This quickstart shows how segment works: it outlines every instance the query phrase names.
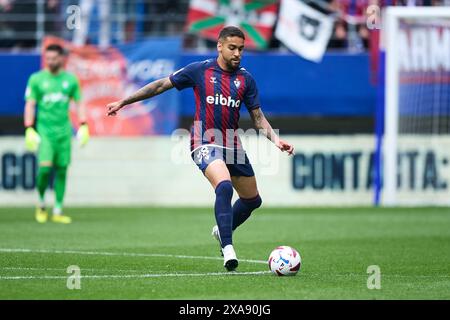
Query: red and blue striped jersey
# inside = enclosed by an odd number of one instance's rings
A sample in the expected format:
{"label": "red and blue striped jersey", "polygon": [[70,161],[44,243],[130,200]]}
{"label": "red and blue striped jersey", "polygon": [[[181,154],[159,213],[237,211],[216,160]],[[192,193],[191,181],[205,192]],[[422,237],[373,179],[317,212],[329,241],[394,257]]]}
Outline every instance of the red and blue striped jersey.
{"label": "red and blue striped jersey", "polygon": [[210,59],[205,61],[192,63],[170,75],[169,78],[176,89],[181,90],[189,87],[193,87],[195,98],[195,112],[194,123],[191,129],[191,150],[194,150],[203,145],[207,144],[211,144],[225,148],[238,149],[242,149],[242,145],[237,133],[241,104],[244,103],[248,111],[259,108],[260,103],[257,86],[251,74],[241,67],[231,72],[221,69],[216,59]]}

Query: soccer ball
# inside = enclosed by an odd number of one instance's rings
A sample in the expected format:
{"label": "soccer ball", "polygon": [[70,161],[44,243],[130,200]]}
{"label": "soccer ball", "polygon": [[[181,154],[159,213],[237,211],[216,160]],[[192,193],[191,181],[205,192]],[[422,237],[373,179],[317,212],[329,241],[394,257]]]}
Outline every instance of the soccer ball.
{"label": "soccer ball", "polygon": [[301,257],[299,253],[293,248],[288,246],[279,246],[271,252],[268,261],[269,267],[271,271],[275,274],[279,276],[293,276],[297,274],[300,269],[301,265]]}

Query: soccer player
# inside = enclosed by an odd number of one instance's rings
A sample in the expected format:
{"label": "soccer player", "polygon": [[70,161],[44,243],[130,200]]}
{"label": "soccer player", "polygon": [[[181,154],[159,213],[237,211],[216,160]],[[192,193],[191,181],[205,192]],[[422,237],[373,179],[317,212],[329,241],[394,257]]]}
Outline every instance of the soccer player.
{"label": "soccer player", "polygon": [[[218,58],[192,63],[168,76],[150,83],[143,87],[127,98],[108,104],[108,115],[113,116],[126,105],[155,96],[174,87],[179,90],[190,87],[194,90],[196,106],[194,124],[191,129],[191,157],[215,190],[215,214],[217,225],[213,227],[213,236],[219,241],[224,259],[224,267],[229,271],[235,270],[239,264],[233,247],[232,238],[233,231],[250,217],[252,211],[261,206],[262,201],[258,191],[254,172],[237,134],[240,106],[243,101],[250,114],[255,128],[260,129],[282,151],[286,151],[290,155],[294,153],[294,147],[278,137],[263,114],[255,81],[250,73],[240,66],[245,40],[243,32],[237,27],[230,26],[222,29],[219,35],[217,44]],[[232,206],[233,187],[240,197]]]}
{"label": "soccer player", "polygon": [[[26,148],[30,151],[38,151],[38,164],[37,187],[39,195],[39,204],[36,209],[35,218],[40,224],[48,221],[48,215],[45,200],[45,192],[49,184],[51,169],[55,168],[55,179],[54,183],[55,197],[55,203],[53,209],[52,221],[66,224],[71,222],[71,218],[62,213],[67,171],[71,158],[71,147],[72,129],[69,114],[69,105],[72,98],[75,102],[80,123],[77,135],[80,145],[84,146],[89,138],[89,131],[86,122],[86,110],[80,103],[80,86],[76,76],[63,70],[64,58],[64,49],[59,45],[49,45],[44,52],[45,69],[31,75],[28,81],[25,96],[26,101],[24,114],[25,136]],[[36,106],[37,110],[36,131],[33,127],[35,120]]]}

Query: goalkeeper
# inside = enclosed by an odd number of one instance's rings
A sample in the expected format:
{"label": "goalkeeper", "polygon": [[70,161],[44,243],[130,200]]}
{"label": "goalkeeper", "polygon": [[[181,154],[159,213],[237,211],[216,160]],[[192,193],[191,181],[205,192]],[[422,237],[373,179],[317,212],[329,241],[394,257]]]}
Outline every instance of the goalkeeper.
{"label": "goalkeeper", "polygon": [[[84,146],[89,138],[89,131],[86,122],[86,110],[80,103],[80,87],[76,76],[63,70],[64,60],[64,49],[58,45],[50,45],[45,49],[44,56],[46,68],[31,75],[28,81],[25,97],[26,102],[24,115],[25,133],[25,143],[28,151],[38,151],[38,162],[39,166],[37,180],[37,187],[39,195],[39,204],[36,209],[35,217],[38,222],[43,223],[48,220],[47,206],[45,200],[45,193],[48,188],[52,167],[55,171],[55,180],[54,184],[55,196],[55,203],[53,209],[52,221],[60,223],[71,223],[71,218],[63,214],[63,202],[66,184],[67,169],[71,159],[71,143],[72,131],[69,113],[70,100],[75,100],[80,124],[77,135],[80,146]],[[36,107],[37,112],[36,131],[34,126]]]}

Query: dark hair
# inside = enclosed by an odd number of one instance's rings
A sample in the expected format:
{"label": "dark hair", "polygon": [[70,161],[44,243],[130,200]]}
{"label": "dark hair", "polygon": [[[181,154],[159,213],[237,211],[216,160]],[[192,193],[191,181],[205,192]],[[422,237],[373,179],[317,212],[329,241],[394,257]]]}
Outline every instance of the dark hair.
{"label": "dark hair", "polygon": [[63,55],[64,54],[64,50],[62,46],[58,44],[52,44],[48,46],[47,46],[45,50],[46,51],[54,51],[58,53],[59,55]]}
{"label": "dark hair", "polygon": [[236,36],[245,40],[245,38],[244,34],[238,27],[232,26],[227,26],[222,29],[219,34],[218,40],[224,40],[228,37],[232,37]]}

